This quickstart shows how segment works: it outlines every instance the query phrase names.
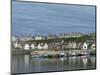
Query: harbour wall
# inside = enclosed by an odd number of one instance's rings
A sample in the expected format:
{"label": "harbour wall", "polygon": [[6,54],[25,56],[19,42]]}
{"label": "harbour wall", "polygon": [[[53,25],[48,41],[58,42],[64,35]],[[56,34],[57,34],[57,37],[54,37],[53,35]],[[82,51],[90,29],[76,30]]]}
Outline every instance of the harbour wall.
{"label": "harbour wall", "polygon": [[95,53],[97,51],[95,50],[64,50],[66,51],[62,50],[57,51],[55,50],[38,50],[34,49],[36,50],[14,50],[13,49],[12,54],[31,54],[32,56],[37,55],[51,55],[64,54],[86,54]]}

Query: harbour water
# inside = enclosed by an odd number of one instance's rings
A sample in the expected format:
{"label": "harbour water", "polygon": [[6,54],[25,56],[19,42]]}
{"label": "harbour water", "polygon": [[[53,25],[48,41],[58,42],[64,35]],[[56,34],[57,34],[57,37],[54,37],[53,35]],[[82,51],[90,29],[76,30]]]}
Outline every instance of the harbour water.
{"label": "harbour water", "polygon": [[33,58],[29,55],[13,55],[12,58],[11,63],[12,61],[11,66],[11,73],[28,73],[32,72],[30,73],[41,72],[45,72],[58,71],[62,71],[77,70],[82,70],[91,69],[95,69],[96,67],[96,60],[95,56],[77,56],[71,57],[55,58]]}

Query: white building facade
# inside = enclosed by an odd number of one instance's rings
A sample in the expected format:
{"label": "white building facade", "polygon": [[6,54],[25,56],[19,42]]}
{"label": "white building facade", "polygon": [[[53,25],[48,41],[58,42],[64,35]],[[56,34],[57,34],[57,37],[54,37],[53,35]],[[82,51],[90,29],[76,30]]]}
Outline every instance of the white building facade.
{"label": "white building facade", "polygon": [[82,48],[83,49],[85,50],[88,49],[88,45],[85,41]]}
{"label": "white building facade", "polygon": [[30,48],[29,44],[25,44],[24,49],[25,50],[30,50]]}
{"label": "white building facade", "polygon": [[91,47],[92,50],[95,50],[96,49],[96,45],[93,43]]}
{"label": "white building facade", "polygon": [[36,48],[34,44],[31,44],[31,49],[35,49]]}
{"label": "white building facade", "polygon": [[43,49],[48,49],[48,44],[46,42],[43,47]]}

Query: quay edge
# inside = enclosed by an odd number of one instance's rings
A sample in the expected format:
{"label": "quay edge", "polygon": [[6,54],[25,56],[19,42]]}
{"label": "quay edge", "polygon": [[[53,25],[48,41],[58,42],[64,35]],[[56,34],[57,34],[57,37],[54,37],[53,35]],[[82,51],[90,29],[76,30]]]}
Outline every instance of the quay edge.
{"label": "quay edge", "polygon": [[96,50],[88,50],[90,49],[86,50],[67,50],[69,51],[65,50],[57,50],[59,51],[55,50],[38,50],[34,49],[36,50],[14,50],[12,51],[12,55],[18,55],[16,54],[22,55],[29,54],[33,57],[37,56],[36,57],[42,56],[40,57],[44,56],[48,57],[47,56],[53,57],[52,56],[56,57],[59,56],[75,56],[80,55],[78,56],[85,55],[95,55],[96,54]]}

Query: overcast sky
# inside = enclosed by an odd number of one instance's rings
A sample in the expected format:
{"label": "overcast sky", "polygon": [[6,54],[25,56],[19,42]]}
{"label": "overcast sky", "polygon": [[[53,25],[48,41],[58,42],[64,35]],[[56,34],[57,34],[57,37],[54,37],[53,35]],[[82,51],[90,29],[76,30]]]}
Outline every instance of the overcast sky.
{"label": "overcast sky", "polygon": [[13,1],[12,10],[12,33],[15,35],[19,36],[23,34],[33,34],[31,35],[39,34],[43,34],[45,35],[50,33],[53,34],[55,33],[58,34],[62,32],[62,33],[73,32],[83,32],[81,33],[95,32],[95,7],[93,6],[84,6],[74,5],[54,4],[41,3],[25,2],[19,2]]}

